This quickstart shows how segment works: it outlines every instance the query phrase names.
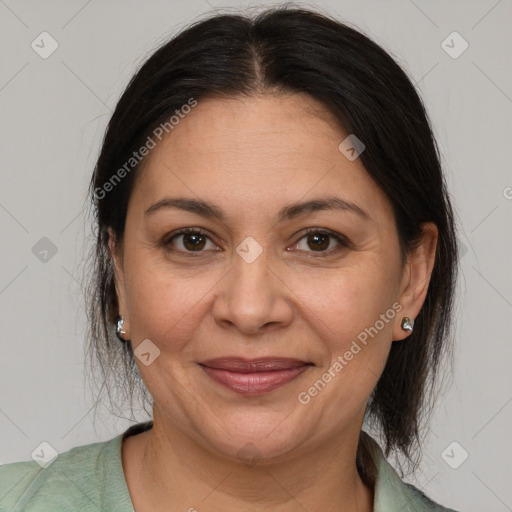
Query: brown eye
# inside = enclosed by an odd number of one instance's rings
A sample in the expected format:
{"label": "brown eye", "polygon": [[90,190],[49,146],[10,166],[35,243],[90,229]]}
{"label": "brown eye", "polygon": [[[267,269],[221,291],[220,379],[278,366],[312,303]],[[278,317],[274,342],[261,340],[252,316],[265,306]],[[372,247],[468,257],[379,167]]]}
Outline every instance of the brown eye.
{"label": "brown eye", "polygon": [[[307,256],[316,256],[318,255],[312,253],[319,253],[318,256],[329,255],[342,249],[349,247],[349,242],[340,235],[329,232],[321,231],[315,228],[311,228],[297,243],[295,247],[298,250],[311,253]],[[304,239],[304,243],[300,241]],[[333,239],[336,243],[332,243]]]}
{"label": "brown eye", "polygon": [[326,250],[329,246],[329,240],[330,236],[320,233],[314,234],[307,235],[307,243],[309,247],[313,248],[313,250]]}
{"label": "brown eye", "polygon": [[186,234],[182,235],[183,237],[183,243],[184,247],[188,250],[195,251],[199,251],[204,248],[205,242],[205,237],[200,234],[195,234]]}
{"label": "brown eye", "polygon": [[[184,253],[191,252],[204,252],[205,247],[209,238],[203,231],[196,229],[185,229],[187,230],[182,230],[175,234],[164,242],[165,247],[173,246],[171,250]],[[215,249],[216,246],[212,243]]]}

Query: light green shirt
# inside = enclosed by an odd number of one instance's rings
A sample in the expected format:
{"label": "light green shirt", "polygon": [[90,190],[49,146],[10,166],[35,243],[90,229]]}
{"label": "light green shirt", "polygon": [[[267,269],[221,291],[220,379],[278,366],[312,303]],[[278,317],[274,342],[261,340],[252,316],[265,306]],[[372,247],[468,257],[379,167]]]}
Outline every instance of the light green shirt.
{"label": "light green shirt", "polygon": [[[18,462],[0,466],[0,512],[134,512],[122,466],[121,453],[122,438],[150,429],[152,422],[134,425],[118,436],[108,441],[76,447],[58,455],[52,463],[44,469],[35,461]],[[376,474],[374,488],[374,512],[417,512],[421,511],[442,512],[456,512],[433,502],[414,486],[404,483],[385,458],[378,444],[367,434],[363,433],[366,448],[373,463]]]}

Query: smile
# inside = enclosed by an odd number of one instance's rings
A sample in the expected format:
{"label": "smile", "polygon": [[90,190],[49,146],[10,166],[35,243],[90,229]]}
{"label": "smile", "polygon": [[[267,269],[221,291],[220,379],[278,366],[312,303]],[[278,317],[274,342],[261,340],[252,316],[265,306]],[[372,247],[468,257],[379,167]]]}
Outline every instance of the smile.
{"label": "smile", "polygon": [[240,358],[219,358],[199,364],[204,372],[213,380],[238,393],[248,395],[258,395],[270,392],[282,386],[296,378],[310,368],[313,364],[294,359],[276,358],[269,358],[254,360],[247,360]]}

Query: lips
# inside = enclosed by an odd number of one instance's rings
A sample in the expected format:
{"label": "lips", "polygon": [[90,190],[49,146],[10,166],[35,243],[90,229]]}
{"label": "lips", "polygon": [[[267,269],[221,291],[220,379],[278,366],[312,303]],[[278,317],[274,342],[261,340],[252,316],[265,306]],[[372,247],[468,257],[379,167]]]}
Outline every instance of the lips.
{"label": "lips", "polygon": [[273,358],[272,357],[249,360],[242,358],[223,358],[211,359],[200,364],[211,368],[227,370],[233,372],[246,373],[263,372],[267,371],[286,370],[310,364],[304,361],[290,358]]}
{"label": "lips", "polygon": [[270,392],[280,387],[294,379],[307,370],[313,363],[291,358],[264,358],[249,360],[237,357],[235,358],[215,358],[199,364],[210,378],[235,392],[248,395],[257,395]]}

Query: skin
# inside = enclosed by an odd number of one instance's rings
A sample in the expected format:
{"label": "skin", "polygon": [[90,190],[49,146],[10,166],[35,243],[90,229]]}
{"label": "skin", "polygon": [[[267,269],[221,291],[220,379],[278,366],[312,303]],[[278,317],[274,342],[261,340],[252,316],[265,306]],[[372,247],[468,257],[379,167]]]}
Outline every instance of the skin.
{"label": "skin", "polygon": [[[154,400],[154,429],[124,440],[122,451],[123,469],[136,512],[185,510],[360,511],[373,511],[373,492],[360,480],[355,463],[358,439],[369,397],[384,367],[393,340],[401,340],[410,335],[399,326],[403,316],[416,317],[424,301],[434,262],[437,231],[435,224],[425,223],[423,240],[402,267],[392,204],[367,173],[359,158],[350,162],[337,148],[347,135],[323,106],[303,94],[281,96],[259,95],[254,97],[203,100],[152,150],[137,180],[129,203],[124,240],[118,244],[110,231],[110,249],[114,264],[120,315],[124,316],[126,336],[135,347],[148,338],[161,352],[148,367],[136,359],[142,377]],[[306,372],[280,388],[258,396],[241,395],[211,380],[197,363],[220,356],[263,357],[294,357],[314,364]],[[298,401],[298,394],[308,390],[350,347],[357,335],[375,323],[396,302],[403,308],[306,406]],[[369,214],[368,220],[351,211],[331,210],[312,212],[279,224],[275,215],[285,205],[328,195],[351,201]],[[225,211],[225,222],[177,209],[163,208],[147,216],[143,212],[165,196],[194,198],[213,202]],[[350,240],[347,248],[328,236],[319,250],[303,231],[310,227],[331,231]],[[235,250],[250,235],[263,250],[259,257],[249,264]],[[201,228],[208,233],[192,257],[193,241],[182,235],[169,241],[173,233],[184,228]],[[238,451],[252,442],[256,460],[253,464],[245,464]]]}

